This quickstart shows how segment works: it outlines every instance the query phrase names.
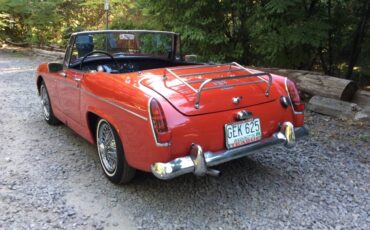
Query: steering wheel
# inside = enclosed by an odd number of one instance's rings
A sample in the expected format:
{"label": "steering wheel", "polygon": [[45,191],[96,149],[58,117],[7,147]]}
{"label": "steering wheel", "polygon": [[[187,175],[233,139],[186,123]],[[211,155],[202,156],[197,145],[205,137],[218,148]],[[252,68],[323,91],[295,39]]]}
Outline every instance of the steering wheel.
{"label": "steering wheel", "polygon": [[95,50],[97,51],[93,51],[86,54],[82,59],[80,63],[80,68],[82,71],[82,67],[84,62],[87,57],[92,55],[95,54],[100,53],[98,54],[103,54],[109,57],[113,60],[114,64],[121,73],[121,69],[116,59],[110,54],[104,51]]}

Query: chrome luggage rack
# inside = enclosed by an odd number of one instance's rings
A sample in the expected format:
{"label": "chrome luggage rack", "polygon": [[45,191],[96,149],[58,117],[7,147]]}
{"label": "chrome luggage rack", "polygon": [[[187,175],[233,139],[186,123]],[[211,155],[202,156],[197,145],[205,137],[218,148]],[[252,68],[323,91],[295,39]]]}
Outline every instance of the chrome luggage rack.
{"label": "chrome luggage rack", "polygon": [[[196,93],[196,99],[194,107],[199,110],[200,104],[200,99],[202,91],[216,89],[245,85],[251,84],[255,84],[265,82],[267,83],[267,88],[265,92],[265,96],[269,96],[270,90],[272,83],[272,77],[270,73],[263,72],[250,74],[248,70],[244,67],[236,62],[232,62],[232,63],[216,65],[203,65],[186,67],[166,68],[164,72],[163,79],[166,80],[167,78],[167,72],[169,73],[178,80],[189,88]],[[242,70],[248,72],[248,74],[244,74],[226,77],[210,78],[202,80],[198,80],[186,81],[186,77],[215,74],[219,73],[223,73],[240,71]],[[209,87],[205,87],[208,83],[226,80],[245,78],[248,77],[257,77],[261,80],[250,82],[245,82],[234,84],[228,84]],[[225,66],[229,66],[228,70],[223,70],[208,72],[196,72],[188,74],[183,74],[179,75],[175,73],[175,71],[184,70],[194,69],[198,69],[210,67],[214,67],[214,66],[218,67]],[[191,84],[200,83],[201,81],[201,85],[198,89],[194,88]],[[266,75],[270,78],[268,81],[260,77]]]}

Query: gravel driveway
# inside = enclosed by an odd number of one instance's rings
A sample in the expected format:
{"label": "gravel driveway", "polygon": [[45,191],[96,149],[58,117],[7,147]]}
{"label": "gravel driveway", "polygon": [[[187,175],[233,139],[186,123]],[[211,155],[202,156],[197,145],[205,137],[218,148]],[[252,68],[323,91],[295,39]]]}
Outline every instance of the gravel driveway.
{"label": "gravel driveway", "polygon": [[139,173],[131,184],[123,186],[116,186],[109,182],[102,173],[95,148],[69,129],[63,125],[54,127],[46,124],[41,115],[41,107],[36,92],[33,73],[38,63],[43,62],[42,58],[15,53],[7,53],[0,51],[0,229],[48,229],[52,228],[71,229],[264,229],[302,229],[306,228],[323,229],[370,229],[370,128],[348,123],[320,115],[307,113],[307,124],[311,131],[311,137],[298,142],[298,146],[293,151],[280,147],[258,153],[247,158],[227,163],[218,167],[224,174],[218,178],[206,177],[198,178],[188,175],[169,181],[161,181],[146,173]]}

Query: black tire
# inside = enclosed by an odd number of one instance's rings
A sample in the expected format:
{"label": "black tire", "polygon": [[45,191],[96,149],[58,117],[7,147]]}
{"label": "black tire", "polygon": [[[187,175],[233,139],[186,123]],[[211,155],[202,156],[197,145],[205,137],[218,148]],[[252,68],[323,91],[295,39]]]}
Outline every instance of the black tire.
{"label": "black tire", "polygon": [[[135,175],[136,170],[130,166],[126,161],[124,151],[121,140],[118,134],[112,125],[107,121],[101,118],[98,122],[96,130],[96,139],[97,149],[102,169],[103,169],[104,173],[110,181],[116,184],[124,184],[128,183],[132,180]],[[110,135],[111,142],[107,137],[109,135],[103,132],[105,132],[113,134],[113,139]],[[110,153],[107,151],[111,150]],[[113,140],[114,138],[114,143],[113,145]]]}
{"label": "black tire", "polygon": [[60,124],[60,121],[54,115],[48,91],[44,82],[42,82],[40,88],[40,96],[43,112],[43,116],[46,122],[51,125],[56,125]]}

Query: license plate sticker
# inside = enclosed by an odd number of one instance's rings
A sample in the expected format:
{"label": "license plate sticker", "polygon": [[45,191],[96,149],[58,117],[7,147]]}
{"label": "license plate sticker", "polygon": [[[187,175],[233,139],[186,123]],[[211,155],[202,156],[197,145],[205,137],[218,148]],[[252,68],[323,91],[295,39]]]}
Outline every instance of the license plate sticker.
{"label": "license plate sticker", "polygon": [[225,125],[225,136],[226,148],[228,149],[233,148],[244,145],[261,140],[262,132],[259,118],[252,118],[247,120],[239,122],[231,123]]}

